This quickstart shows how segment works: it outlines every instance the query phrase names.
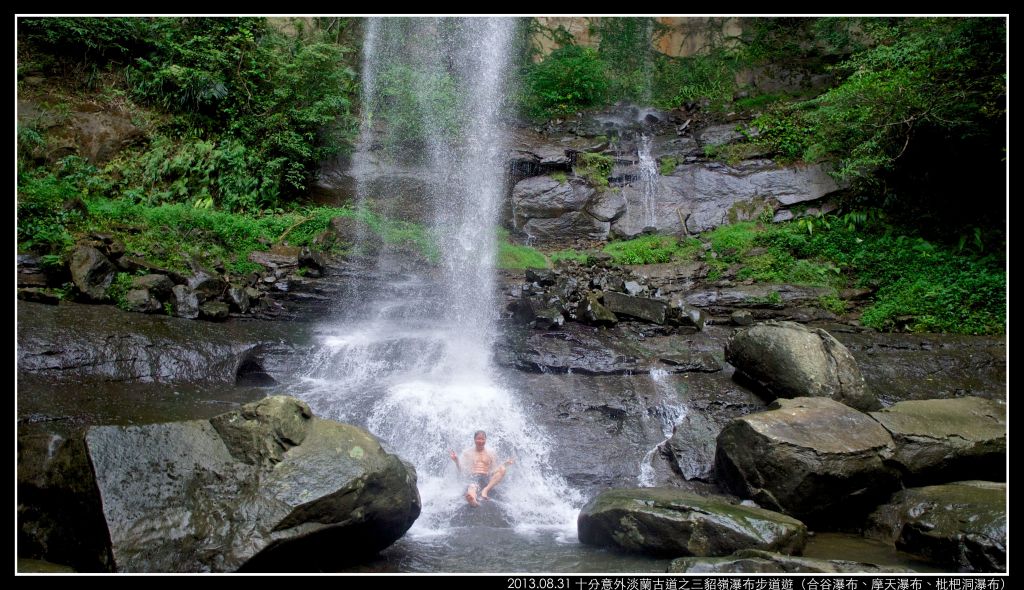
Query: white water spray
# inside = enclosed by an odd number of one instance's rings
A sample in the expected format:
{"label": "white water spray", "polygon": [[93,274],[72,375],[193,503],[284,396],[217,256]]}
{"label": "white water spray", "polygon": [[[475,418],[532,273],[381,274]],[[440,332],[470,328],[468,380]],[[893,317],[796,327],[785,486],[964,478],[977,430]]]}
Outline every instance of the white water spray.
{"label": "white water spray", "polygon": [[504,191],[506,143],[497,119],[505,97],[505,77],[510,70],[507,59],[515,24],[512,19],[476,18],[468,19],[375,19],[368,23],[364,56],[364,108],[373,111],[363,122],[359,148],[366,150],[395,139],[397,131],[422,135],[412,146],[390,152],[389,157],[413,159],[412,148],[429,169],[425,200],[433,206],[432,232],[437,238],[441,258],[438,267],[398,272],[398,268],[383,260],[375,265],[382,285],[379,291],[360,293],[361,312],[320,330],[320,350],[311,360],[301,395],[318,414],[366,426],[393,452],[416,465],[423,510],[410,533],[414,535],[443,535],[462,525],[470,526],[475,515],[461,498],[467,484],[457,476],[447,449],[459,451],[471,446],[475,430],[487,431],[488,445],[501,460],[512,456],[516,461],[493,495],[503,524],[521,531],[554,530],[563,538],[575,538],[575,517],[582,498],[564,482],[551,462],[551,444],[545,433],[531,422],[512,389],[503,383],[491,357],[497,336],[494,269],[496,218]]}

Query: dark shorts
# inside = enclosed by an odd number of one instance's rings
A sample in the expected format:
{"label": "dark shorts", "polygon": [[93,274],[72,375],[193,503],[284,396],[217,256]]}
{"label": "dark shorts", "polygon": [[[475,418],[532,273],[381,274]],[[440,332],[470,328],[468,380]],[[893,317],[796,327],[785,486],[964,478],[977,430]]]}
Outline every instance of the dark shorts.
{"label": "dark shorts", "polygon": [[486,487],[490,480],[490,475],[484,474],[471,474],[468,479],[468,485],[477,485],[478,490],[482,490]]}

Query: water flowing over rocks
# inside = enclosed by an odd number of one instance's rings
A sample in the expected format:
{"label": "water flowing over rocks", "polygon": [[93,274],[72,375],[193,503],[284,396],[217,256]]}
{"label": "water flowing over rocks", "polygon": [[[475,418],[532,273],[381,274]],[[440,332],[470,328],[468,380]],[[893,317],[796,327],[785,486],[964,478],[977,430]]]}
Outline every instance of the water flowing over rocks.
{"label": "water flowing over rocks", "polygon": [[960,572],[1006,572],[1007,520],[1007,492],[1005,483],[978,481],[961,481],[948,484],[906,489],[895,494],[889,503],[879,507],[870,517],[870,534],[893,543],[901,550],[926,556],[937,562]]}
{"label": "water flowing over rocks", "polygon": [[971,397],[945,400],[916,400],[904,401],[870,415],[889,431],[895,441],[896,449],[893,459],[901,468],[906,482],[915,484],[944,482],[967,477],[997,481],[1006,479],[1007,423],[1005,404],[980,398]]}
{"label": "water flowing over rocks", "polygon": [[890,434],[869,416],[827,398],[778,399],[771,410],[741,417],[728,424],[717,437],[716,472],[721,484],[740,497],[752,499],[760,505],[792,515],[814,527],[826,530],[847,525],[866,514],[898,487],[898,476],[888,464],[896,448]]}
{"label": "water flowing over rocks", "polygon": [[[688,235],[710,230],[723,224],[754,219],[768,211],[778,219],[794,218],[796,207],[817,211],[829,210],[828,197],[842,189],[829,174],[829,165],[781,166],[748,148],[747,159],[731,165],[707,159],[704,153],[745,139],[735,123],[692,128],[674,114],[641,112],[634,107],[616,107],[604,112],[590,114],[566,128],[557,126],[537,132],[520,129],[515,134],[515,146],[508,156],[512,187],[509,197],[511,224],[537,243],[546,244],[637,236],[650,227],[664,233]],[[583,152],[599,153],[615,162],[615,168],[605,180],[613,186],[575,176],[576,154]],[[638,172],[640,135],[649,136],[649,157],[664,164],[661,171],[646,183]],[[574,174],[569,182],[555,180],[551,173]]]}
{"label": "water flowing over rocks", "polygon": [[419,514],[420,506],[414,470],[395,456],[384,452],[375,438],[361,428],[314,418],[306,405],[292,398],[271,397],[208,421],[159,424],[140,427],[103,426],[89,429],[86,440],[109,535],[114,568],[118,571],[232,571],[238,569],[282,568],[300,570],[316,566],[317,559],[339,559],[338,547],[347,547],[341,562],[381,550],[403,534]]}
{"label": "water flowing over rocks", "polygon": [[727,555],[739,549],[756,548],[788,553],[800,553],[806,541],[807,528],[802,523],[787,516],[766,510],[733,504],[723,497],[704,497],[679,490],[658,488],[611,490],[603,492],[581,509],[578,521],[579,538],[583,543],[616,547],[627,550],[662,555],[691,555],[704,556]]}
{"label": "water flowing over rocks", "polygon": [[737,331],[726,345],[726,359],[737,368],[737,372],[759,384],[772,396],[785,398],[818,396],[831,398],[863,411],[878,409],[882,406],[868,391],[852,354],[828,332],[820,329],[810,329],[794,322],[774,322],[770,321]]}

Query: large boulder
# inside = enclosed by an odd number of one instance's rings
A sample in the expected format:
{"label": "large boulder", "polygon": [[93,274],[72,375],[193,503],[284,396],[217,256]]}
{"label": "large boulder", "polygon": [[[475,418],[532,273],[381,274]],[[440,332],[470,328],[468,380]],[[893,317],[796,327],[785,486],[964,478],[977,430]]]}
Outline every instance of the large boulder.
{"label": "large boulder", "polygon": [[88,245],[79,245],[72,254],[70,264],[71,275],[75,285],[91,301],[105,301],[109,299],[107,292],[113,281],[117,268],[96,248]]}
{"label": "large boulder", "polygon": [[559,217],[551,218],[532,218],[521,228],[522,232],[528,235],[531,239],[541,243],[567,243],[577,240],[603,240],[608,236],[609,223],[597,220],[585,212],[568,212]]}
{"label": "large boulder", "polygon": [[733,492],[771,509],[783,511],[820,528],[841,528],[854,522],[891,494],[898,484],[898,475],[886,464],[896,449],[888,432],[868,416],[837,402],[824,398],[799,398],[792,400],[777,400],[771,410],[740,417],[727,424],[717,438],[716,475],[720,483]]}
{"label": "large boulder", "polygon": [[100,507],[100,496],[92,476],[84,442],[81,436],[71,437],[49,432],[34,432],[27,434],[19,433],[17,444],[18,540],[18,557],[41,559],[68,565],[81,572],[100,572],[110,569],[111,557]]}
{"label": "large boulder", "polygon": [[627,315],[639,319],[658,324],[665,324],[668,306],[665,302],[648,298],[632,296],[606,290],[603,295],[604,305],[614,314]]}
{"label": "large boulder", "polygon": [[801,557],[751,549],[738,551],[728,557],[693,557],[679,558],[672,561],[668,569],[669,573],[815,573],[899,573],[901,569],[845,560],[827,560]]}
{"label": "large boulder", "polygon": [[829,397],[854,408],[866,411],[880,409],[882,405],[868,390],[854,358],[847,348],[824,330],[808,328],[793,322],[768,321],[736,332],[725,346],[726,359],[735,366],[738,373],[762,387],[770,396],[784,398],[807,397]]}
{"label": "large boulder", "polygon": [[889,503],[879,507],[871,516],[869,533],[894,543],[898,549],[915,554],[923,555],[938,563],[961,572],[1006,572],[1006,549],[1007,539],[1006,484],[980,481],[962,481],[949,484],[907,489],[896,493]]}
{"label": "large boulder", "polygon": [[732,504],[724,497],[706,497],[677,489],[663,488],[613,489],[601,493],[582,508],[578,520],[579,540],[586,544],[617,547],[631,551],[667,556],[690,555],[705,556],[728,555],[739,549],[754,548],[789,553],[800,553],[806,541],[807,530],[803,523],[784,515],[758,508]]}
{"label": "large boulder", "polygon": [[517,225],[524,225],[528,219],[541,218],[555,218],[571,211],[581,211],[594,193],[594,189],[581,182],[575,181],[559,181],[549,176],[535,176],[520,181],[512,189],[512,205]]}
{"label": "large boulder", "polygon": [[711,480],[715,461],[716,446],[715,440],[724,425],[709,412],[690,410],[678,422],[673,428],[672,436],[663,444],[673,462],[673,467],[687,480]]}
{"label": "large boulder", "polygon": [[103,426],[88,429],[86,442],[100,496],[116,571],[163,571],[188,572],[278,569],[314,569],[327,558],[332,563],[356,559],[380,550],[404,534],[421,511],[414,470],[396,456],[386,453],[372,435],[359,428],[313,417],[303,401],[280,396],[265,399],[212,419],[141,426]]}
{"label": "large boulder", "polygon": [[941,400],[914,400],[901,402],[871,415],[889,431],[897,445],[894,460],[903,468],[905,481],[933,483],[967,479],[1006,480],[1006,406],[996,401],[973,397]]}

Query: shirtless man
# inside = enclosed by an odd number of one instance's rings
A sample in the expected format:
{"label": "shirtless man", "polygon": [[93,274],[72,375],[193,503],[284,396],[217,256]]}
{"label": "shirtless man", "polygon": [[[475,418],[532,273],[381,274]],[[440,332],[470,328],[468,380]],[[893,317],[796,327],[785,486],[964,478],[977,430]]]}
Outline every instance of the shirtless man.
{"label": "shirtless man", "polygon": [[480,499],[487,500],[489,492],[502,480],[506,473],[506,466],[514,463],[514,459],[508,459],[496,467],[497,461],[495,456],[490,450],[485,449],[486,435],[484,431],[477,431],[474,436],[475,448],[466,449],[462,454],[462,462],[453,450],[449,450],[450,456],[455,463],[459,473],[467,477],[469,482],[465,497],[468,503],[473,506],[479,506],[478,495],[478,489]]}

